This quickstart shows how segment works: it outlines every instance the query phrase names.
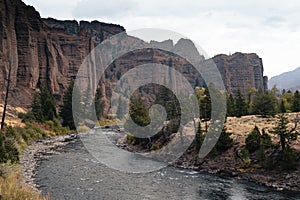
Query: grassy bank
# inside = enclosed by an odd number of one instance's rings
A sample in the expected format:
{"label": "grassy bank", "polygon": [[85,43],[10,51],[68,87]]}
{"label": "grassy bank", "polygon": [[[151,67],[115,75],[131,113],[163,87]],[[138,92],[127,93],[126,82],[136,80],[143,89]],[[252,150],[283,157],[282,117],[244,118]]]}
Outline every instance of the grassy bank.
{"label": "grassy bank", "polygon": [[19,166],[15,164],[11,164],[5,163],[7,164],[2,164],[0,168],[0,172],[2,173],[0,177],[0,199],[7,200],[22,200],[26,199],[39,200],[46,200],[50,198],[48,197],[43,197],[42,195],[32,191],[32,188],[30,188],[23,184],[22,179],[21,170]]}
{"label": "grassy bank", "polygon": [[29,187],[25,185],[22,176],[21,169],[19,165],[19,160],[22,153],[28,146],[36,141],[45,137],[49,137],[63,134],[67,134],[71,132],[69,129],[62,127],[60,123],[56,120],[52,121],[48,121],[44,123],[31,122],[27,122],[18,126],[13,127],[8,125],[3,131],[0,131],[0,160],[1,164],[0,169],[0,199],[40,199],[49,199],[49,197],[43,197],[38,193],[34,191]]}

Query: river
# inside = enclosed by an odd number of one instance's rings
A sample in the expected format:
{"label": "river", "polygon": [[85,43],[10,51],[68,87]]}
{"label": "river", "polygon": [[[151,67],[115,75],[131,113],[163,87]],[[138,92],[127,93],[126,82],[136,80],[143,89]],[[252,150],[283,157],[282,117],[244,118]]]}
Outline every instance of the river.
{"label": "river", "polygon": [[[76,199],[80,200],[89,199],[105,199],[112,200],[116,199],[145,200],[156,199],[162,200],[166,199],[173,200],[191,200],[206,199],[210,200],[227,199],[237,200],[248,199],[264,199],[268,200],[291,199],[299,199],[295,194],[282,192],[250,182],[200,173],[192,170],[185,170],[172,167],[167,167],[160,170],[148,173],[135,174],[118,171],[110,168],[100,163],[89,154],[80,140],[76,140],[66,146],[56,154],[45,157],[40,160],[36,172],[35,179],[37,184],[44,195],[50,194],[51,199]],[[106,134],[113,133],[110,135],[114,136],[114,132],[108,132]]]}

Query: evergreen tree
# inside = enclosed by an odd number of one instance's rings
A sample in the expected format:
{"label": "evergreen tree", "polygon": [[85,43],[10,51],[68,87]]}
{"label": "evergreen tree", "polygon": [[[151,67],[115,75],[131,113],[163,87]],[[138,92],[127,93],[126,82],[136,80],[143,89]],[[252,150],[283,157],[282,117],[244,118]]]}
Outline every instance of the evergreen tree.
{"label": "evergreen tree", "polygon": [[294,94],[292,105],[292,106],[291,108],[293,112],[299,112],[300,110],[300,94],[298,90],[296,90]]}
{"label": "evergreen tree", "polygon": [[[61,117],[63,121],[62,125],[68,127],[72,130],[73,130],[76,128],[75,126],[73,114],[78,120],[79,118],[79,117],[82,113],[82,107],[81,105],[80,92],[79,90],[75,85],[73,80],[70,85],[64,95],[63,99],[63,103],[61,107],[60,113],[60,117]],[[72,106],[76,107],[76,113],[73,113],[73,111]],[[74,97],[74,98],[72,97],[73,95]]]}
{"label": "evergreen tree", "polygon": [[198,124],[198,129],[197,129],[195,137],[196,141],[196,145],[197,149],[201,149],[200,148],[205,138],[205,136],[202,130],[201,124],[200,120]]}
{"label": "evergreen tree", "polygon": [[248,152],[252,153],[254,152],[260,148],[261,138],[261,134],[257,126],[255,126],[255,127],[249,135],[247,136],[246,140],[245,144],[246,142],[246,148],[250,151]]}
{"label": "evergreen tree", "polygon": [[263,93],[261,90],[256,96],[253,102],[253,114],[256,114],[264,116],[262,117],[274,116],[277,112],[277,99],[274,93],[270,92]]}
{"label": "evergreen tree", "polygon": [[34,121],[35,120],[39,122],[43,122],[44,121],[44,117],[41,103],[40,95],[38,94],[34,94],[33,101],[31,107],[31,111],[34,117]]}
{"label": "evergreen tree", "polygon": [[247,113],[247,105],[245,99],[242,95],[240,89],[238,89],[237,94],[235,100],[235,109],[236,107],[235,115],[236,117],[240,117],[246,115]]}
{"label": "evergreen tree", "polygon": [[40,96],[40,100],[42,108],[44,119],[46,121],[50,120],[54,120],[57,116],[55,104],[54,98],[52,92],[51,93],[48,89],[44,88],[45,89],[42,89]]}
{"label": "evergreen tree", "polygon": [[223,152],[232,147],[233,145],[233,140],[230,136],[231,134],[227,132],[227,130],[225,126],[224,126],[221,133],[217,143],[216,146],[216,150],[219,152]]}
{"label": "evergreen tree", "polygon": [[55,120],[53,119],[57,118],[56,108],[54,98],[51,92],[48,90],[44,88],[43,88],[39,94],[35,94],[33,100],[31,107],[31,111],[28,115],[32,113],[34,117],[34,120],[38,122],[42,122],[50,120]]}
{"label": "evergreen tree", "polygon": [[227,96],[227,116],[231,117],[234,116],[235,116],[235,110],[236,110],[234,98],[233,98],[232,94],[228,95]]}
{"label": "evergreen tree", "polygon": [[208,88],[205,88],[204,93],[205,94],[201,97],[200,98],[199,106],[200,112],[200,118],[206,120],[210,120],[211,116],[211,99]]}
{"label": "evergreen tree", "polygon": [[150,122],[149,111],[146,105],[142,99],[140,97],[136,96],[131,100],[130,104],[129,113],[133,121],[140,126],[145,126],[149,124]]}
{"label": "evergreen tree", "polygon": [[286,111],[285,104],[283,99],[281,99],[280,104],[280,111],[281,113],[285,113]]}
{"label": "evergreen tree", "polygon": [[290,129],[288,127],[288,122],[289,124],[288,118],[282,114],[277,117],[278,119],[277,125],[272,132],[274,134],[278,135],[280,139],[280,145],[283,152],[286,148],[287,147],[289,147],[290,143],[292,140],[296,140],[299,134],[296,130],[296,121],[295,124],[294,128]]}

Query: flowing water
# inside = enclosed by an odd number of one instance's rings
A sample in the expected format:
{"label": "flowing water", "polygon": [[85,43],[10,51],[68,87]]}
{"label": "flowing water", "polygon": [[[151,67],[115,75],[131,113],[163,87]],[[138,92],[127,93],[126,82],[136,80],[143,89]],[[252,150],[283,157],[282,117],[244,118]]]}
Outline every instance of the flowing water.
{"label": "flowing water", "polygon": [[[199,173],[195,171],[178,169],[179,168],[167,167],[156,172],[137,174],[131,174],[118,171],[111,169],[100,163],[89,154],[80,140],[68,144],[60,153],[42,159],[36,173],[36,181],[43,194],[50,194],[51,199],[76,199],[80,200],[89,199],[106,199],[111,200],[118,199],[122,200],[141,199],[156,199],[162,200],[166,199],[173,200],[179,199],[186,200],[207,199],[211,200],[226,199],[240,200],[245,199],[264,199],[268,200],[291,199],[299,199],[295,194],[280,192],[267,187],[245,181]],[[115,132],[107,132],[113,136],[115,136]]]}

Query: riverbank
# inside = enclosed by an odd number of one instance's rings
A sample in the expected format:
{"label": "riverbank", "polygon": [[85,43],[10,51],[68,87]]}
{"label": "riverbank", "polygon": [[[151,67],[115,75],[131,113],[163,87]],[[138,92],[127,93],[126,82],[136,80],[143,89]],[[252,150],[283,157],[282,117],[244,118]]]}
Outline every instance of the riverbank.
{"label": "riverbank", "polygon": [[35,142],[28,147],[22,154],[20,160],[20,164],[22,168],[23,179],[24,183],[28,186],[34,191],[39,193],[41,192],[36,185],[34,177],[35,177],[35,172],[39,164],[40,160],[57,153],[59,149],[63,150],[63,147],[71,142],[74,142],[77,137],[78,137],[77,133],[71,133],[73,134],[62,135],[51,137],[44,138]]}
{"label": "riverbank", "polygon": [[200,161],[199,159],[195,159],[194,156],[191,156],[187,153],[176,161],[172,166],[185,169],[192,169],[199,172],[212,174],[224,177],[232,177],[236,179],[250,181],[264,186],[271,187],[275,189],[280,191],[291,192],[295,192],[300,194],[300,173],[299,166],[297,170],[293,171],[267,170],[257,166],[249,169],[244,169],[237,167],[234,156],[229,156],[229,151],[224,154],[215,158],[207,158]]}
{"label": "riverbank", "polygon": [[[234,153],[234,147],[221,156],[214,159],[207,159],[200,161],[195,158],[192,153],[188,151],[171,166],[179,168],[190,169],[203,173],[213,174],[224,177],[232,177],[253,182],[280,190],[296,192],[300,192],[299,183],[299,179],[300,175],[298,170],[292,173],[287,172],[269,171],[259,168],[248,170],[244,170],[237,168],[235,158],[229,155]],[[36,170],[39,166],[40,161],[54,154],[59,154],[64,151],[64,147],[69,144],[74,142],[78,142],[78,134],[71,134],[69,135],[65,135],[43,139],[36,142],[29,147],[23,154],[21,158],[21,165],[23,166],[24,182],[36,191],[41,192],[39,191],[35,180]],[[122,148],[129,149],[127,145],[127,148],[123,146]]]}

